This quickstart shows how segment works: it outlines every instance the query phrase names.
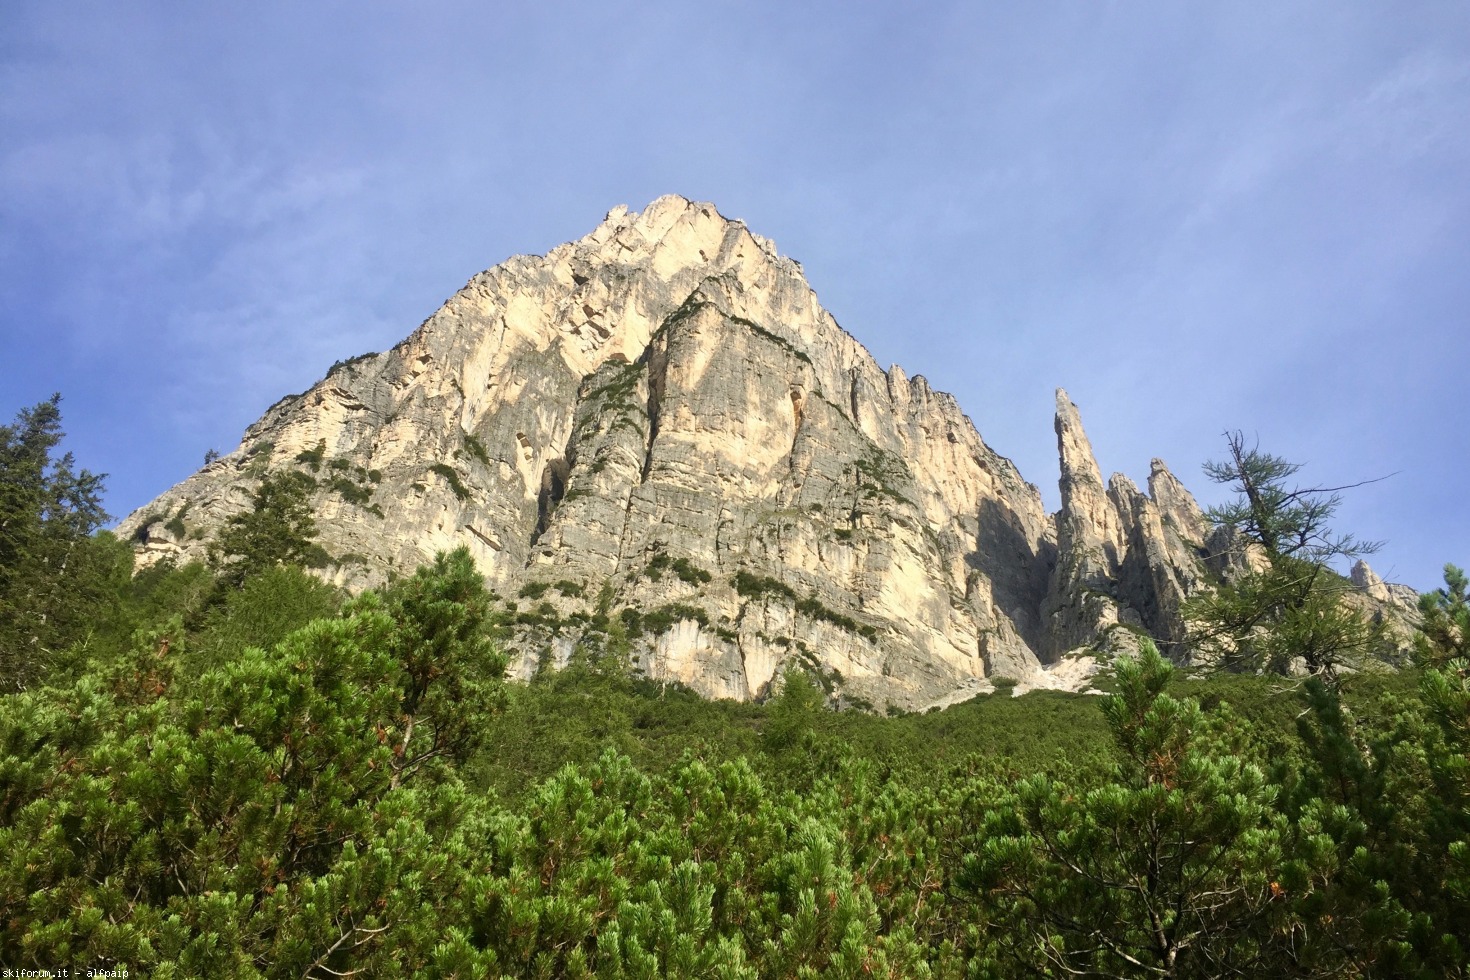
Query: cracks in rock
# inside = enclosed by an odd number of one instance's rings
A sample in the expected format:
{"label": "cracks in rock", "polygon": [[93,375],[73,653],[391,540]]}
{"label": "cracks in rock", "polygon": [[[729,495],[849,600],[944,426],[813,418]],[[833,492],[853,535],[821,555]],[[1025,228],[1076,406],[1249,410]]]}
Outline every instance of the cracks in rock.
{"label": "cracks in rock", "polygon": [[795,506],[800,500],[804,482],[807,474],[799,469],[797,448],[801,440],[801,433],[804,422],[804,394],[799,388],[792,388],[789,393],[792,402],[794,421],[791,443],[786,456],[787,468],[787,486],[783,488],[782,495],[790,505]]}
{"label": "cracks in rock", "polygon": [[568,468],[564,459],[559,458],[548,461],[543,468],[540,488],[537,499],[538,516],[536,525],[530,540],[530,545],[534,547],[549,526],[552,515],[564,495]]}
{"label": "cracks in rock", "polygon": [[[754,699],[759,696],[760,692],[752,689],[749,656],[745,648],[741,627],[750,603],[742,602],[732,622],[735,639],[731,642],[740,661],[741,679],[747,693]],[[762,689],[768,689],[772,681],[768,680],[762,685]]]}
{"label": "cracks in rock", "polygon": [[792,404],[794,420],[792,439],[788,455],[794,455],[798,438],[804,421],[804,399],[803,394],[799,389],[793,388],[789,393]]}
{"label": "cracks in rock", "polygon": [[497,553],[501,552],[504,548],[500,543],[490,536],[476,528],[473,524],[466,523],[463,527]]}
{"label": "cracks in rock", "polygon": [[[568,435],[562,455],[551,459],[543,466],[537,500],[537,522],[530,539],[530,546],[535,547],[549,526],[558,506],[566,495],[566,490],[571,471],[576,462],[575,430]],[[524,438],[518,433],[518,438]]]}
{"label": "cracks in rock", "polygon": [[850,381],[849,396],[849,407],[853,424],[861,431],[859,408],[859,372],[857,367],[849,370]]}
{"label": "cracks in rock", "polygon": [[628,552],[628,537],[632,522],[632,512],[637,489],[636,485],[629,488],[628,496],[625,502],[623,525],[619,534],[617,561],[619,567],[626,557]]}
{"label": "cracks in rock", "polygon": [[723,564],[721,556],[734,551],[730,544],[726,539],[727,529],[733,531],[735,526],[732,514],[728,509],[722,506],[716,522],[714,541],[714,560],[717,569]]}
{"label": "cracks in rock", "polygon": [[660,419],[666,386],[668,353],[666,338],[661,345],[651,346],[645,354],[647,367],[648,400],[647,405],[648,430],[644,458],[640,473],[640,483],[648,483],[653,463],[654,447],[660,428]]}

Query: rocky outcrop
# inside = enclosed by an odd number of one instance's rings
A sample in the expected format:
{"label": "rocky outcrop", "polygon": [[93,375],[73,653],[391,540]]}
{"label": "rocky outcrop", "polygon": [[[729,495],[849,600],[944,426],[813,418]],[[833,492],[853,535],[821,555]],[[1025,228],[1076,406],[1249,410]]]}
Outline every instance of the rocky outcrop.
{"label": "rocky outcrop", "polygon": [[1376,603],[1388,607],[1396,607],[1400,614],[1407,614],[1416,621],[1419,615],[1419,594],[1410,587],[1401,584],[1385,582],[1372,568],[1366,560],[1359,558],[1350,570],[1350,580],[1354,587]]}
{"label": "rocky outcrop", "polygon": [[442,550],[464,545],[507,605],[515,674],[566,662],[579,647],[625,652],[641,671],[717,697],[761,698],[789,664],[811,671],[844,704],[914,708],[953,699],[999,676],[1042,687],[1041,666],[1081,647],[1106,652],[1148,632],[1167,644],[1182,636],[1181,602],[1199,583],[1208,526],[1188,491],[1156,460],[1146,496],[1121,476],[1104,485],[1074,404],[1058,392],[1057,435],[1062,464],[1062,511],[1049,517],[1036,488],[987,445],[952,397],[895,366],[886,371],[824,311],[796,262],[714,206],[669,196],[636,213],[618,207],[587,237],[540,256],[518,256],[476,276],[396,348],[338,362],[316,386],[273,405],[235,448],[125,520],[118,530],[136,540],[139,563],[200,558],[223,522],[246,507],[265,474],[292,469],[312,475],[320,543],[332,559],[322,576],[354,590],[409,571]]}
{"label": "rocky outcrop", "polygon": [[952,398],[896,367],[886,371],[822,309],[796,262],[709,205],[665,196],[640,213],[617,208],[587,237],[539,257],[516,257],[474,278],[397,348],[341,362],[308,391],[274,404],[235,449],[124,521],[119,530],[139,540],[140,560],[197,558],[222,522],[243,508],[264,474],[289,467],[314,474],[320,542],[335,560],[324,576],[354,589],[409,570],[444,548],[467,545],[492,587],[516,604],[518,671],[568,655],[580,631],[626,625],[640,669],[720,697],[760,697],[786,662],[802,662],[849,702],[917,707],[975,677],[1034,671],[1055,541],[1038,492],[983,441]]}
{"label": "rocky outcrop", "polygon": [[1058,556],[1043,609],[1045,628],[1042,653],[1050,662],[1066,651],[1092,643],[1098,636],[1120,624],[1120,610],[1113,588],[1125,544],[1118,512],[1105,487],[1077,408],[1062,389],[1057,389],[1055,427],[1060,459],[1061,510],[1056,514]]}
{"label": "rocky outcrop", "polygon": [[1077,408],[1063,390],[1058,390],[1055,427],[1061,464],[1061,508],[1056,516],[1058,557],[1042,612],[1046,627],[1041,655],[1048,663],[1078,649],[1135,649],[1140,636],[1151,635],[1165,650],[1177,650],[1186,628],[1182,605],[1186,597],[1204,584],[1204,560],[1210,527],[1193,497],[1159,459],[1153,459],[1147,496],[1127,477],[1116,473],[1105,486]]}

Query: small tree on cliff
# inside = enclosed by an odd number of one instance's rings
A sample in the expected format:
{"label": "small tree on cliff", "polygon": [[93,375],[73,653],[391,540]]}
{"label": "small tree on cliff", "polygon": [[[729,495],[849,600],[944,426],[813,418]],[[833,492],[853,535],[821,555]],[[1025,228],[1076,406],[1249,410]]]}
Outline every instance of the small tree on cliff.
{"label": "small tree on cliff", "polygon": [[220,572],[222,581],[237,588],[250,575],[279,564],[291,564],[318,567],[325,564],[326,553],[314,542],[317,532],[309,498],[314,482],[306,473],[288,471],[267,476],[255,491],[252,509],[230,518],[210,549],[210,563]]}
{"label": "small tree on cliff", "polygon": [[1233,502],[1207,510],[1210,521],[1234,531],[1246,554],[1248,571],[1189,601],[1185,613],[1193,624],[1191,640],[1197,655],[1207,662],[1231,670],[1287,672],[1299,658],[1311,673],[1332,677],[1340,665],[1355,663],[1382,644],[1383,627],[1343,600],[1347,588],[1341,577],[1329,569],[1328,563],[1339,558],[1357,557],[1377,551],[1379,544],[1336,533],[1329,525],[1341,503],[1340,492],[1351,487],[1296,487],[1288,482],[1301,466],[1248,445],[1241,431],[1226,433],[1228,458],[1204,464],[1205,473],[1215,482],[1228,485],[1238,494]]}

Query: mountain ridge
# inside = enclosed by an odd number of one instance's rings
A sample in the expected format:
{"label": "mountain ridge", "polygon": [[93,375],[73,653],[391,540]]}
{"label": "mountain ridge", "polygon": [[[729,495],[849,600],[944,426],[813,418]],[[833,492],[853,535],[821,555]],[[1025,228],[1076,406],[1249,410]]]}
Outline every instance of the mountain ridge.
{"label": "mountain ridge", "polygon": [[1146,495],[1118,474],[1105,487],[1075,406],[1058,391],[1057,435],[1063,473],[1061,510],[1048,515],[1037,488],[988,445],[954,398],[895,365],[887,370],[821,306],[799,263],[712,205],[669,195],[638,212],[616,207],[586,236],[537,256],[516,256],[473,277],[393,349],[337,362],[315,386],[273,404],[234,449],[122,521],[118,533],[135,538],[141,562],[193,559],[266,474],[287,468],[311,472],[321,543],[335,559],[322,576],[356,590],[412,569],[440,550],[466,545],[491,586],[520,604],[510,645],[520,677],[626,634],[638,669],[717,697],[762,697],[787,664],[813,671],[841,703],[914,709],[988,687],[995,677],[1044,683],[1042,667],[1076,651],[1128,648],[1145,632],[1169,645],[1183,637],[1180,603],[1203,580],[1206,526],[1195,500],[1158,460]]}

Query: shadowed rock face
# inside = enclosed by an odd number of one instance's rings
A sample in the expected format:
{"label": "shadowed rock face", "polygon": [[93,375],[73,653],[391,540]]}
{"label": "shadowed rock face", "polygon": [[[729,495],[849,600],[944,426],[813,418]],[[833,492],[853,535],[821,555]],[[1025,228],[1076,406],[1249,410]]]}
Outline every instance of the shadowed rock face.
{"label": "shadowed rock face", "polygon": [[1204,543],[1211,528],[1194,499],[1159,459],[1153,459],[1147,496],[1122,474],[1114,474],[1105,488],[1077,409],[1063,390],[1057,390],[1056,428],[1061,464],[1061,510],[1057,513],[1058,557],[1042,612],[1045,626],[1041,655],[1049,661],[1080,647],[1134,649],[1141,635],[1151,635],[1165,650],[1175,650],[1186,634],[1181,605],[1188,594],[1205,585],[1203,559],[1210,553]]}
{"label": "shadowed rock face", "polygon": [[323,576],[355,590],[409,571],[440,550],[466,545],[493,589],[532,611],[510,642],[526,677],[541,659],[564,660],[594,617],[663,611],[632,647],[641,670],[717,697],[759,698],[789,660],[819,671],[848,702],[921,708],[989,675],[1022,678],[1070,649],[1097,644],[1122,623],[1171,641],[1183,634],[1178,602],[1199,583],[1199,544],[1209,529],[1193,499],[1157,460],[1147,497],[1119,476],[1105,489],[1074,405],[1059,391],[1057,431],[1062,461],[1062,511],[1048,517],[1037,490],[986,444],[952,398],[896,367],[884,372],[820,305],[797,263],[712,206],[670,196],[637,213],[617,208],[589,235],[540,257],[518,256],[474,278],[396,348],[338,364],[315,387],[274,404],[234,449],[123,521],[118,532],[138,540],[140,562],[198,558],[223,521],[245,508],[264,474],[290,468],[314,472],[320,542],[336,560]]}

